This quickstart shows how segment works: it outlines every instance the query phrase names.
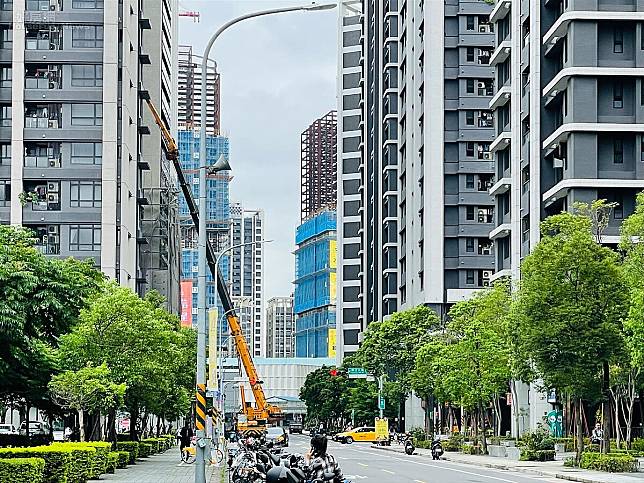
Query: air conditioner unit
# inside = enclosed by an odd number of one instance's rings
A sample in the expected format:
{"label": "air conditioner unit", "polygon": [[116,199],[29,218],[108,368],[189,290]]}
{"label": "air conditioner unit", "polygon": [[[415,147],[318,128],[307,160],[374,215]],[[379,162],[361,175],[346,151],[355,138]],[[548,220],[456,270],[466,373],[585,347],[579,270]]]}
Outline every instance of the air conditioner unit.
{"label": "air conditioner unit", "polygon": [[50,193],[54,193],[58,192],[59,188],[59,187],[58,183],[53,182],[49,182],[47,185],[47,192]]}
{"label": "air conditioner unit", "polygon": [[482,286],[485,287],[489,287],[490,285],[490,281],[488,280],[483,280],[482,282]]}
{"label": "air conditioner unit", "polygon": [[197,151],[196,150],[193,154],[193,159],[198,159],[199,157],[199,152]]}
{"label": "air conditioner unit", "polygon": [[488,25],[480,25],[479,28],[479,32],[484,33],[490,33],[491,31],[490,26]]}
{"label": "air conditioner unit", "polygon": [[196,265],[192,267],[192,272],[194,273],[198,273],[199,270],[198,265]]}
{"label": "air conditioner unit", "polygon": [[485,89],[486,87],[485,82],[479,81],[477,84],[479,89]]}
{"label": "air conditioner unit", "polygon": [[48,194],[48,203],[59,203],[59,195],[56,193],[52,193],[54,194]]}
{"label": "air conditioner unit", "polygon": [[192,289],[192,293],[196,293],[194,294],[198,293],[199,289],[198,286],[193,286]]}
{"label": "air conditioner unit", "polygon": [[60,167],[60,160],[57,158],[49,158],[49,166],[52,167]]}
{"label": "air conditioner unit", "polygon": [[493,156],[491,152],[486,152],[488,151],[482,153],[484,154],[482,155],[484,160],[493,160]]}
{"label": "air conditioner unit", "polygon": [[485,280],[489,280],[493,274],[493,271],[491,270],[483,270],[482,274],[482,278]]}
{"label": "air conditioner unit", "polygon": [[491,255],[492,252],[491,247],[485,247],[483,248],[482,249],[482,254],[485,255]]}
{"label": "air conditioner unit", "polygon": [[57,225],[48,225],[47,230],[47,231],[50,235],[53,234],[58,234],[59,232],[59,226]]}

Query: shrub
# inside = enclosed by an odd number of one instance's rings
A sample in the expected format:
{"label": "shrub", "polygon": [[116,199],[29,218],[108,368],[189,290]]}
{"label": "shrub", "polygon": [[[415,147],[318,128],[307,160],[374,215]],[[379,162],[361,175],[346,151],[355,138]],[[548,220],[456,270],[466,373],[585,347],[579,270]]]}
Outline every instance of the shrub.
{"label": "shrub", "polygon": [[520,446],[529,451],[554,450],[555,440],[550,435],[548,430],[543,427],[540,427],[533,431],[527,432],[521,437]]}
{"label": "shrub", "polygon": [[428,439],[428,437],[424,429],[419,427],[418,427],[410,429],[410,433],[412,437],[415,441],[424,441]]}
{"label": "shrub", "polygon": [[72,457],[71,466],[71,470],[68,479],[68,483],[85,483],[91,476],[96,453],[96,449],[76,443],[60,443],[70,448]]}
{"label": "shrub", "polygon": [[41,483],[43,480],[43,476],[45,465],[45,460],[41,458],[16,458],[14,459],[0,459],[0,483]]}
{"label": "shrub", "polygon": [[116,449],[119,451],[125,451],[129,453],[129,464],[134,464],[139,455],[139,444],[136,442],[124,441],[120,441],[116,443]]}
{"label": "shrub", "polygon": [[152,445],[148,443],[140,442],[139,444],[138,442],[139,450],[139,457],[141,458],[145,458],[151,455],[152,453]]}
{"label": "shrub", "polygon": [[127,451],[116,451],[118,458],[117,468],[122,469],[126,468],[130,460],[130,453]]}
{"label": "shrub", "polygon": [[644,438],[640,438],[632,441],[631,448],[633,450],[640,452],[644,452]]}
{"label": "shrub", "polygon": [[419,440],[414,440],[414,444],[417,448],[426,449],[431,449],[432,442],[428,440],[418,441]]}
{"label": "shrub", "polygon": [[151,446],[151,454],[159,453],[159,452],[163,451],[163,442],[161,439],[155,438],[146,438],[148,439],[143,439],[141,442],[152,445]]}
{"label": "shrub", "polygon": [[447,441],[443,442],[443,449],[446,451],[456,452],[460,450],[463,445],[464,438],[462,434],[458,433],[452,433]]}
{"label": "shrub", "polygon": [[520,458],[521,461],[554,461],[555,457],[555,450],[530,450],[522,447]]}
{"label": "shrub", "polygon": [[107,455],[107,465],[106,472],[111,474],[115,473],[119,460],[119,453],[115,452],[109,452]]}
{"label": "shrub", "polygon": [[112,444],[108,442],[94,441],[92,442],[84,443],[85,445],[90,447],[95,448],[96,452],[92,467],[90,478],[98,479],[100,475],[105,473],[108,466],[108,462],[107,458],[112,449]]}
{"label": "shrub", "polygon": [[8,448],[0,449],[0,458],[42,458],[45,462],[43,474],[43,483],[68,483],[72,474],[73,457],[71,449],[67,447],[38,446],[30,448]]}
{"label": "shrub", "polygon": [[462,447],[462,451],[464,454],[477,455],[481,454],[481,449],[479,445],[463,445]]}
{"label": "shrub", "polygon": [[612,453],[606,454],[590,452],[585,452],[581,455],[580,466],[582,468],[610,472],[637,472],[638,463],[637,459],[630,455],[626,454],[616,454]]}

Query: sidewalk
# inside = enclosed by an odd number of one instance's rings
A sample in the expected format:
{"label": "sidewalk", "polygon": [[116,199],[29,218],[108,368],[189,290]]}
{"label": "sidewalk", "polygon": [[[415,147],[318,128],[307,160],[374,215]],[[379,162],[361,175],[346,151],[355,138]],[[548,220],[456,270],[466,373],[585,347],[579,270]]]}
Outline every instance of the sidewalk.
{"label": "sidewalk", "polygon": [[[101,480],[105,481],[123,483],[193,483],[195,478],[194,475],[195,467],[194,463],[189,465],[180,461],[179,450],[175,447],[161,454],[151,456],[147,458],[138,460],[136,465],[128,466],[127,469],[117,469],[115,474],[102,475]],[[209,483],[223,483],[226,481],[222,479],[222,468],[211,466],[206,468],[206,481]]]}
{"label": "sidewalk", "polygon": [[[517,461],[494,457],[470,455],[452,452],[445,452],[442,459],[450,462],[473,465],[495,469],[508,470],[571,481],[585,483],[644,483],[644,473],[608,473],[564,467],[562,461],[547,462]],[[373,448],[405,454],[402,447],[383,447],[374,445]],[[416,454],[431,458],[431,451],[427,449],[416,449]]]}

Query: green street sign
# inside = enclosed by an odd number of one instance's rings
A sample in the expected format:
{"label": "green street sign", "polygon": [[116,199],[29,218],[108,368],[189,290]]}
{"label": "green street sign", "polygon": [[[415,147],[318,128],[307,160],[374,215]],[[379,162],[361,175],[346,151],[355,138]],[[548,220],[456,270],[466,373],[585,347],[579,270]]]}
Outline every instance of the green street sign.
{"label": "green street sign", "polygon": [[367,374],[367,370],[362,368],[348,368],[348,373],[349,377],[353,376],[357,376],[359,377],[361,376],[365,377],[369,374]]}
{"label": "green street sign", "polygon": [[384,410],[385,408],[385,398],[382,396],[380,396],[379,399],[379,408],[380,410]]}

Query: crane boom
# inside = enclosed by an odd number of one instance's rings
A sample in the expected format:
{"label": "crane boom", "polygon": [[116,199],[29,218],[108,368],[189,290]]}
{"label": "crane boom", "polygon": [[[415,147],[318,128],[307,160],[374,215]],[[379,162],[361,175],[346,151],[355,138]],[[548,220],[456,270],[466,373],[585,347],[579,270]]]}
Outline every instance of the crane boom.
{"label": "crane boom", "polygon": [[[255,421],[260,423],[269,419],[277,419],[281,417],[281,409],[276,406],[268,405],[258,374],[236,313],[226,284],[221,271],[217,268],[215,252],[209,240],[207,240],[206,251],[207,263],[213,277],[217,279],[218,294],[230,328],[230,333],[249,381],[255,400],[256,408],[243,408],[248,417],[248,421]],[[166,158],[173,163],[179,184],[182,190],[195,230],[199,231],[199,212],[190,186],[186,181],[179,159],[179,152],[176,142],[156,109],[149,96],[142,96],[151,112],[155,122],[161,132]]]}

